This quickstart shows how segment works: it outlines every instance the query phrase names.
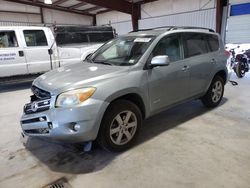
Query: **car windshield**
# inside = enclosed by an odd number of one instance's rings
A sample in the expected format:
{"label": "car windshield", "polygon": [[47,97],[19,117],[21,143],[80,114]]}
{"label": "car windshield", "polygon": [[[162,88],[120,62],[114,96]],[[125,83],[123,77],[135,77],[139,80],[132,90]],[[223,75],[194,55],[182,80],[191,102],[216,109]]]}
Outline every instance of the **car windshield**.
{"label": "car windshield", "polygon": [[98,51],[93,54],[91,58],[91,62],[104,64],[111,65],[124,66],[128,66],[136,64],[141,57],[155,38],[154,36],[141,36],[143,37],[135,36],[129,36],[125,37],[121,37],[113,40],[107,43],[101,47]]}

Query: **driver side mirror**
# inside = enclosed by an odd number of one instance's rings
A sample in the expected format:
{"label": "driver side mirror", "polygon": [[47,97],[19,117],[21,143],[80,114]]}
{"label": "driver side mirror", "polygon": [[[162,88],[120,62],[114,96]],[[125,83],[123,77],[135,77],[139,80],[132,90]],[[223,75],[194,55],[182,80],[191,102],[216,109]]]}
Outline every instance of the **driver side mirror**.
{"label": "driver side mirror", "polygon": [[150,65],[152,68],[158,66],[168,66],[170,63],[169,57],[166,55],[162,55],[160,56],[156,56],[152,58]]}

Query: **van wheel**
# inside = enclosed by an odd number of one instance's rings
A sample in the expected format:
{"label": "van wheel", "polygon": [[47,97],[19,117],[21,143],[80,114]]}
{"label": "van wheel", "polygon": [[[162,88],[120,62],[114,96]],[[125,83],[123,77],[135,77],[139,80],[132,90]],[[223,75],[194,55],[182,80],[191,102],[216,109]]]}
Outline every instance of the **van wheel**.
{"label": "van wheel", "polygon": [[112,103],[111,103],[104,115],[98,135],[97,140],[100,145],[105,149],[109,151],[114,151],[118,152],[123,151],[131,147],[135,142],[140,130],[142,122],[142,115],[140,109],[133,103],[129,101],[125,100],[118,100]]}
{"label": "van wheel", "polygon": [[224,91],[224,83],[223,79],[219,76],[215,76],[206,94],[201,99],[203,104],[207,107],[214,107],[218,106],[221,101],[223,97]]}

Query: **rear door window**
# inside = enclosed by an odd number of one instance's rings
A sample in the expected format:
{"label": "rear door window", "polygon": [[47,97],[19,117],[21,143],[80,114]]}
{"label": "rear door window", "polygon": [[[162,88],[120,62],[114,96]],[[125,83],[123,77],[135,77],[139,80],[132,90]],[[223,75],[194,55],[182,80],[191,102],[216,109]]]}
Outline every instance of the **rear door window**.
{"label": "rear door window", "polygon": [[208,36],[208,42],[209,50],[212,52],[220,50],[219,49],[219,44],[218,37],[217,36],[209,35]]}
{"label": "rear door window", "polygon": [[193,33],[187,33],[183,35],[184,46],[184,50],[185,58],[187,58],[208,53],[208,49],[206,36],[205,34]]}
{"label": "rear door window", "polygon": [[38,46],[48,46],[47,39],[45,34],[43,30],[25,30],[23,31],[24,35],[26,44],[28,47],[33,46],[33,47]]}
{"label": "rear door window", "polygon": [[17,39],[15,33],[15,31],[1,31],[0,34],[0,49],[3,48],[19,47],[18,46],[18,44]]}

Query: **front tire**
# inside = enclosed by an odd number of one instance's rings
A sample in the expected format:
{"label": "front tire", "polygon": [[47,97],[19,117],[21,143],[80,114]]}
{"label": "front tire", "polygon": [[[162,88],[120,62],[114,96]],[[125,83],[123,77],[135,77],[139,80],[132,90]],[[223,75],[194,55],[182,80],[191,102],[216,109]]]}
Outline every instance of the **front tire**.
{"label": "front tire", "polygon": [[123,151],[131,147],[135,142],[138,136],[141,127],[142,121],[142,115],[140,109],[133,103],[129,101],[125,100],[118,100],[112,103],[111,103],[104,115],[98,135],[97,141],[103,148],[109,151],[113,151],[118,152]]}
{"label": "front tire", "polygon": [[201,100],[203,104],[207,107],[214,107],[218,106],[221,101],[223,97],[224,91],[224,80],[219,76],[215,76],[207,92],[202,98]]}

